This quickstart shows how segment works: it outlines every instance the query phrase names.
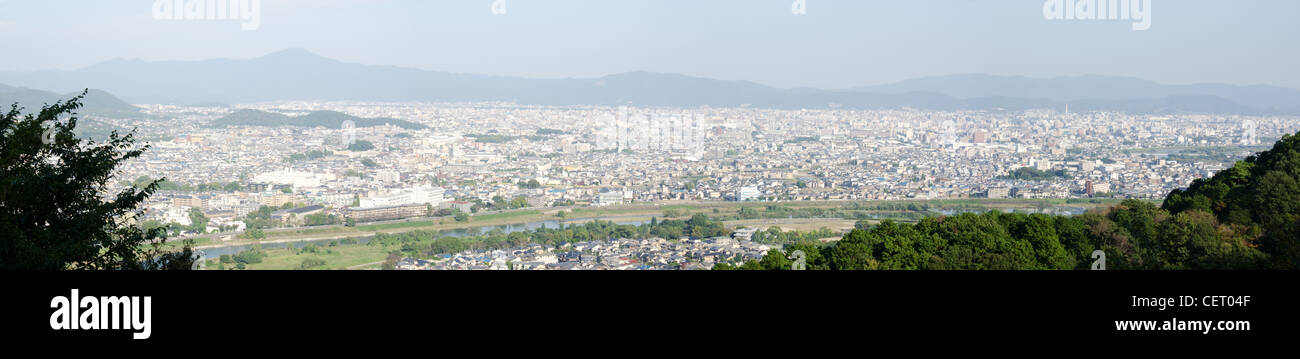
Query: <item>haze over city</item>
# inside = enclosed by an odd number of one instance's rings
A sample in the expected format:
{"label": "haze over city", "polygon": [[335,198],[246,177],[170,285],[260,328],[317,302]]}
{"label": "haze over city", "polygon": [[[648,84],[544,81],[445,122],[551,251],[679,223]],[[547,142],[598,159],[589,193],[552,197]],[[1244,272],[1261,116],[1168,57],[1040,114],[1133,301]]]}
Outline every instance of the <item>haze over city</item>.
{"label": "haze over city", "polygon": [[287,48],[304,48],[326,57],[361,64],[392,65],[435,71],[540,78],[592,78],[633,71],[673,73],[724,80],[745,80],[780,88],[810,87],[836,89],[885,84],[920,77],[971,73],[1039,77],[1094,75],[1135,77],[1167,84],[1220,83],[1239,85],[1260,84],[1300,88],[1300,47],[1295,44],[1300,32],[1293,24],[1300,3],[1285,1],[1154,1],[1150,30],[1133,32],[1128,21],[1045,20],[1042,0],[988,1],[876,1],[808,0],[806,15],[791,14],[791,0],[627,1],[561,0],[507,0],[504,15],[491,12],[492,0],[460,1],[353,1],[261,0],[260,26],[254,31],[242,31],[239,21],[174,21],[154,19],[152,0],[112,1],[44,1],[0,0],[0,45],[13,55],[0,60],[0,71],[71,70],[115,59],[170,60],[249,59]]}

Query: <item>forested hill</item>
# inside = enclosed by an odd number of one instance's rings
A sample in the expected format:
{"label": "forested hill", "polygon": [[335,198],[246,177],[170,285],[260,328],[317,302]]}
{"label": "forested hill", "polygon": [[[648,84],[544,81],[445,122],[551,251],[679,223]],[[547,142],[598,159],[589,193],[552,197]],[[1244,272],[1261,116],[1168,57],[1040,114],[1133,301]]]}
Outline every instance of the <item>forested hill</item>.
{"label": "forested hill", "polygon": [[[127,119],[133,119],[150,118],[138,108],[123,101],[111,94],[100,90],[88,89],[82,101],[83,106],[78,112],[85,116]],[[51,92],[11,86],[0,84],[0,105],[7,111],[11,105],[15,103],[29,111],[38,111],[43,107],[66,99],[80,93],[66,94],[58,94]]]}
{"label": "forested hill", "polygon": [[249,109],[245,109],[233,113],[210,123],[209,127],[221,128],[235,126],[256,126],[271,127],[282,126],[305,127],[322,127],[336,129],[342,128],[343,122],[352,121],[356,128],[373,127],[382,126],[388,124],[407,129],[423,129],[428,127],[423,125],[402,120],[389,118],[363,118],[333,111],[317,111],[301,116],[289,116],[283,114]]}
{"label": "forested hill", "polygon": [[1211,213],[1219,224],[1246,229],[1251,243],[1271,256],[1274,267],[1282,269],[1300,269],[1300,132],[1293,136],[1285,136],[1269,150],[1235,163],[1233,167],[1219,172],[1211,178],[1195,180],[1187,190],[1175,190],[1166,199],[1163,209],[1175,214],[1188,213]]}
{"label": "forested hill", "polygon": [[873,269],[896,270],[955,270],[986,269],[999,270],[1088,269],[1096,260],[1090,256],[1094,250],[1104,250],[1106,269],[1133,270],[1223,269],[1300,269],[1300,133],[1282,138],[1271,150],[1252,156],[1208,179],[1196,180],[1188,189],[1171,192],[1161,208],[1147,201],[1129,200],[1107,210],[1069,217],[996,212],[925,218],[913,225],[888,221],[873,227],[854,230],[835,243],[804,242],[787,245],[784,253],[774,250],[759,261],[718,264],[715,269],[783,270],[792,268],[788,253],[798,250],[805,252],[807,269],[856,270]]}

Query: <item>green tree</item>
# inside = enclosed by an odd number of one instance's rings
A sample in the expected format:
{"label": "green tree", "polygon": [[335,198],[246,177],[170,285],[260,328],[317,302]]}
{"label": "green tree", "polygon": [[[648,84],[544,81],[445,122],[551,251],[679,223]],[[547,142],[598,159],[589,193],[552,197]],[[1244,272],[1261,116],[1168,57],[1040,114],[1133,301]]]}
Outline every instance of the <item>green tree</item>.
{"label": "green tree", "polygon": [[1255,186],[1254,203],[1254,211],[1257,223],[1270,230],[1276,231],[1300,219],[1300,185],[1296,178],[1281,171],[1273,170],[1265,172],[1258,180]]}
{"label": "green tree", "polygon": [[1058,269],[1063,270],[1075,268],[1076,261],[1061,243],[1057,230],[1057,223],[1049,216],[1041,214],[1035,214],[1015,223],[1012,229],[1012,236],[1028,241],[1032,247],[1038,264],[1038,268],[1047,269]]}
{"label": "green tree", "polygon": [[771,249],[759,262],[760,267],[764,270],[772,271],[779,270],[792,270],[793,261],[787,258],[785,253],[775,249]]}
{"label": "green tree", "polygon": [[348,146],[347,150],[357,152],[373,150],[375,147],[372,142],[365,140],[357,140]]}
{"label": "green tree", "polygon": [[191,225],[187,229],[192,232],[197,233],[205,233],[207,228],[208,218],[202,211],[197,208],[191,208],[188,213],[188,216],[191,221]]}
{"label": "green tree", "polygon": [[121,164],[144,153],[150,146],[138,146],[133,132],[121,137],[115,130],[100,142],[76,138],[75,131],[78,121],[77,112],[87,91],[71,99],[45,106],[36,114],[23,114],[17,103],[0,116],[0,179],[0,243],[0,269],[45,270],[81,269],[92,270],[191,269],[195,259],[188,243],[179,251],[166,251],[164,228],[145,230],[130,219],[142,214],[139,208],[157,189],[157,181],[140,188],[129,187],[105,199],[101,194]]}
{"label": "green tree", "polygon": [[251,228],[246,230],[244,234],[240,237],[247,239],[260,240],[266,238],[265,233],[261,229],[257,228]]}
{"label": "green tree", "polygon": [[829,269],[836,270],[864,270],[875,269],[878,265],[877,261],[873,258],[868,233],[865,231],[855,229],[848,234],[840,241],[835,245],[828,248],[825,255]]}
{"label": "green tree", "polygon": [[509,207],[512,209],[525,208],[529,206],[527,199],[523,197],[516,197],[510,201]]}
{"label": "green tree", "polygon": [[309,257],[303,259],[299,266],[299,269],[311,269],[324,266],[327,264],[325,260],[317,257]]}

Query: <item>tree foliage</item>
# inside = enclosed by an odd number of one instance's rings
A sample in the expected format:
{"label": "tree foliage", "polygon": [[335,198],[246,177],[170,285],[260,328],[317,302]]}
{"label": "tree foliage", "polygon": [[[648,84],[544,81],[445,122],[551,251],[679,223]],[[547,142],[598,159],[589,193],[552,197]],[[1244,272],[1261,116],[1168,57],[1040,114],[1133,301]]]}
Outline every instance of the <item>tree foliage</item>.
{"label": "tree foliage", "polygon": [[139,157],[149,146],[138,146],[133,132],[122,136],[115,131],[102,142],[79,139],[74,133],[78,120],[76,112],[85,96],[85,92],[69,100],[44,106],[38,114],[24,114],[16,104],[0,116],[0,239],[0,268],[9,269],[53,270],[74,269],[101,270],[190,269],[195,259],[188,245],[178,251],[167,250],[165,245],[166,227],[144,229],[134,221],[143,212],[139,208],[157,189],[157,180],[142,188],[128,187],[115,194],[108,193],[108,185],[118,167],[128,160]]}

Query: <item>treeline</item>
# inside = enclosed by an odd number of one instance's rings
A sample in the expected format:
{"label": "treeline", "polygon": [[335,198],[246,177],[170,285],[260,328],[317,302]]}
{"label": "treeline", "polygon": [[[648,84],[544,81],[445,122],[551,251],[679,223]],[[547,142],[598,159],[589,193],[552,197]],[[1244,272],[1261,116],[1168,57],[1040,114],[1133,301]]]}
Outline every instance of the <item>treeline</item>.
{"label": "treeline", "polygon": [[727,220],[773,219],[792,218],[831,218],[857,220],[872,219],[884,217],[901,220],[918,220],[929,214],[929,206],[925,204],[909,203],[910,204],[882,205],[880,209],[869,209],[855,210],[843,208],[801,207],[798,208],[780,205],[768,205],[760,209],[748,206],[740,208],[736,215],[718,217]]}
{"label": "treeline", "polygon": [[[761,262],[741,264],[745,269],[790,270],[789,260],[780,261],[796,250],[805,252],[807,269],[853,270],[1046,270],[1088,269],[1093,261],[1092,252],[1099,249],[1106,252],[1107,269],[1257,269],[1266,267],[1266,255],[1249,245],[1244,237],[1223,230],[1210,216],[1190,213],[1172,215],[1148,202],[1129,200],[1104,212],[1093,212],[1073,217],[993,212],[945,217],[928,217],[915,224],[903,224],[887,221],[867,229],[855,229],[836,243],[824,245],[804,242],[785,246],[786,253],[771,252]],[[732,264],[720,264],[717,269],[730,269]],[[762,263],[781,266],[763,268]]]}
{"label": "treeline", "polygon": [[480,143],[488,143],[497,144],[513,142],[520,139],[524,139],[536,142],[549,140],[550,136],[542,135],[512,136],[496,134],[467,134],[463,137],[471,138]]}
{"label": "treeline", "polygon": [[764,231],[755,231],[751,240],[758,243],[772,243],[779,244],[805,242],[815,241],[827,238],[832,238],[837,236],[836,232],[824,227],[817,230],[807,232],[797,231],[784,231],[779,227],[773,226]]}
{"label": "treeline", "polygon": [[358,128],[372,127],[391,125],[410,130],[425,130],[427,126],[403,120],[388,118],[362,118],[335,111],[316,111],[300,116],[290,116],[278,113],[249,109],[243,109],[213,121],[207,126],[213,128],[223,128],[235,126],[279,127],[284,126],[313,128],[314,127],[321,127],[333,129],[342,129],[345,122],[350,121]]}
{"label": "treeline", "polygon": [[506,233],[498,228],[478,236],[456,237],[443,237],[436,231],[416,231],[392,234],[378,234],[366,245],[396,246],[404,257],[429,258],[439,255],[459,253],[469,250],[480,251],[523,247],[532,244],[559,246],[568,243],[609,240],[623,238],[648,238],[655,237],[673,240],[683,238],[707,238],[730,235],[730,233],[721,222],[715,221],[702,214],[698,214],[687,220],[670,220],[660,221],[656,219],[645,225],[621,225],[607,221],[595,221],[556,228],[539,228],[534,230]]}
{"label": "treeline", "polygon": [[785,246],[784,251],[773,251],[759,261],[717,264],[716,269],[787,270],[794,264],[788,257],[796,251],[804,252],[807,269],[854,270],[875,269],[898,270],[929,269],[941,270],[966,269],[1020,270],[1051,269],[1088,269],[1095,260],[1092,251],[1103,250],[1107,269],[1161,270],[1201,269],[1300,269],[1300,136],[1286,136],[1270,150],[1250,157],[1208,179],[1197,180],[1186,190],[1174,190],[1160,207],[1144,201],[1128,200],[1106,210],[1070,217],[993,212],[921,219],[917,224],[899,224],[888,220],[874,227],[855,229],[833,245],[804,242]]}
{"label": "treeline", "polygon": [[998,177],[998,179],[1034,181],[1045,181],[1060,178],[1068,179],[1069,175],[1065,170],[1045,171],[1030,167],[1023,167],[1012,171],[1007,175]]}
{"label": "treeline", "polygon": [[218,270],[222,270],[227,269],[225,265],[230,265],[235,269],[246,269],[247,265],[263,263],[261,262],[269,255],[259,246],[255,246],[248,250],[242,251],[233,255],[225,254],[221,255],[218,260]]}
{"label": "treeline", "polygon": [[315,160],[321,159],[333,155],[332,151],[324,150],[312,150],[302,153],[297,153],[290,155],[291,156],[284,161],[286,162],[297,162]]}
{"label": "treeline", "polygon": [[125,187],[133,187],[139,189],[143,189],[157,181],[157,189],[161,191],[192,192],[237,192],[243,189],[243,186],[237,182],[222,183],[218,182],[206,183],[201,183],[196,185],[190,184],[180,184],[166,180],[167,179],[156,180],[147,176],[140,176],[132,181],[121,181],[120,184]]}
{"label": "treeline", "polygon": [[1197,213],[1213,219],[1247,238],[1252,246],[1271,256],[1272,267],[1280,269],[1300,269],[1300,134],[1284,136],[1269,150],[1237,162],[1230,168],[1221,171],[1209,179],[1197,179],[1185,190],[1175,190],[1166,199],[1162,208],[1172,213]]}

